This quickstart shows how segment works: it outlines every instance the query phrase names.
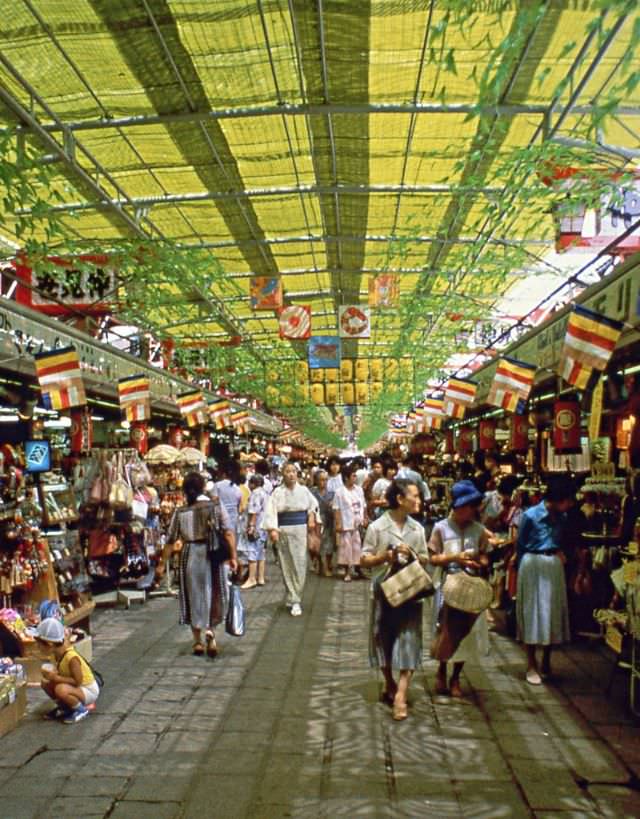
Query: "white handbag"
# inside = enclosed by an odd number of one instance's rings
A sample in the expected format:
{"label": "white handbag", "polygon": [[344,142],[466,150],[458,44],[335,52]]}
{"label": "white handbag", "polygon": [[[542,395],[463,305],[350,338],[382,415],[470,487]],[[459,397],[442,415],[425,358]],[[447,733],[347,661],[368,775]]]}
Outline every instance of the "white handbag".
{"label": "white handbag", "polygon": [[388,576],[381,583],[381,589],[389,605],[395,608],[418,597],[427,596],[435,591],[431,578],[419,561],[415,552],[411,551],[412,560],[399,570]]}

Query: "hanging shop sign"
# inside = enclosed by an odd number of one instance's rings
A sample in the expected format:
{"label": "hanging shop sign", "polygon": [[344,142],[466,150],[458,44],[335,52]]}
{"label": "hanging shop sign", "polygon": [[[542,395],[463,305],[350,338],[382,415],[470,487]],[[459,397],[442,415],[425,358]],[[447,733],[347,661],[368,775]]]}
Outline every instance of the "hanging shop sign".
{"label": "hanging shop sign", "polygon": [[370,312],[370,308],[366,306],[354,305],[341,305],[338,310],[338,321],[339,333],[342,338],[369,338],[371,330]]}
{"label": "hanging shop sign", "polygon": [[148,452],[148,425],[146,421],[132,421],[130,428],[130,442],[133,448],[135,448],[140,455],[143,456]]}
{"label": "hanging shop sign", "polygon": [[[556,168],[544,179],[545,183],[557,190],[562,197],[561,201],[554,209],[556,228],[556,248],[558,252],[581,249],[592,253],[606,247],[629,228],[640,218],[640,176],[624,182],[619,175],[603,168],[600,172],[604,180],[610,180],[614,187],[612,191],[604,194],[595,206],[588,207],[570,194],[587,181],[585,173],[575,168]],[[640,251],[640,228],[619,242],[614,252],[628,254]]]}
{"label": "hanging shop sign", "polygon": [[86,398],[78,353],[74,347],[70,346],[48,352],[36,353],[35,358],[36,374],[42,393],[42,398],[45,408],[57,410],[62,410],[86,405]]}
{"label": "hanging shop sign", "polygon": [[604,379],[601,377],[593,390],[590,410],[588,431],[590,440],[594,440],[600,437],[600,430],[603,410],[604,388]]}
{"label": "hanging shop sign", "polygon": [[369,306],[375,308],[390,308],[397,305],[399,298],[399,277],[395,274],[381,274],[377,276],[369,278],[368,289]]}
{"label": "hanging shop sign", "polygon": [[91,449],[93,445],[93,423],[91,415],[91,410],[86,407],[71,409],[70,416],[71,423],[70,432],[70,450],[71,454],[76,455]]}
{"label": "hanging shop sign", "polygon": [[281,338],[295,340],[305,340],[309,338],[311,333],[311,307],[307,305],[290,305],[283,308],[279,313],[279,333]]}
{"label": "hanging shop sign", "polygon": [[32,268],[25,259],[19,259],[12,262],[17,277],[22,284],[18,284],[16,291],[16,299],[19,303],[45,314],[55,316],[65,316],[75,312],[86,314],[102,314],[111,309],[110,299],[113,300],[117,286],[117,276],[115,270],[109,267],[107,256],[88,255],[79,257],[75,260],[50,257],[45,269]]}
{"label": "hanging shop sign", "polygon": [[556,454],[577,454],[582,452],[580,437],[581,423],[580,406],[577,401],[568,400],[554,402],[553,446]]}
{"label": "hanging shop sign", "polygon": [[454,430],[450,428],[445,431],[444,444],[444,454],[453,455],[455,451],[454,440]]}
{"label": "hanging shop sign", "polygon": [[250,278],[250,299],[253,310],[277,310],[283,307],[283,296],[282,281],[279,276],[256,276]]}
{"label": "hanging shop sign", "polygon": [[479,436],[478,440],[479,450],[488,451],[495,449],[496,443],[496,423],[495,419],[485,419],[480,421],[479,428]]}
{"label": "hanging shop sign", "polygon": [[560,360],[559,373],[570,384],[582,389],[586,388],[593,369],[602,371],[606,368],[623,330],[623,323],[578,304],[572,309],[568,319],[565,338]]}
{"label": "hanging shop sign", "polygon": [[520,413],[524,411],[524,406],[534,382],[537,366],[509,357],[503,356],[498,361],[490,391],[487,400],[489,404],[502,408],[510,412]]}
{"label": "hanging shop sign", "polygon": [[341,343],[340,338],[333,336],[314,336],[309,339],[308,346],[308,363],[310,369],[332,369],[340,367],[341,353]]}
{"label": "hanging shop sign", "polygon": [[529,445],[529,422],[527,417],[522,415],[512,415],[510,421],[510,430],[509,445],[511,450],[515,452],[523,452],[527,450]]}

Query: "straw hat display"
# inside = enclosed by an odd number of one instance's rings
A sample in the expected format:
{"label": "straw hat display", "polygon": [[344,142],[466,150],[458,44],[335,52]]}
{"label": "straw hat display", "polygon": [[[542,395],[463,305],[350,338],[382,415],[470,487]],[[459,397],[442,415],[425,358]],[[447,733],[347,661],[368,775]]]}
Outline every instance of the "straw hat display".
{"label": "straw hat display", "polygon": [[171,465],[175,464],[180,454],[180,450],[172,446],[165,444],[161,444],[154,447],[146,454],[145,459],[149,464],[154,464]]}

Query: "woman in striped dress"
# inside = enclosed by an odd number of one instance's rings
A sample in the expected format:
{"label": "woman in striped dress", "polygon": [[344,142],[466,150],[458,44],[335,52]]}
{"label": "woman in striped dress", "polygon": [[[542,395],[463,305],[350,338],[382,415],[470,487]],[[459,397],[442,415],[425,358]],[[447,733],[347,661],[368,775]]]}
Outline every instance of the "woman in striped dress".
{"label": "woman in striped dress", "polygon": [[[180,584],[179,599],[181,624],[191,626],[193,637],[193,654],[200,656],[206,653],[213,658],[217,653],[214,629],[225,618],[228,598],[227,579],[227,566],[235,573],[237,565],[235,535],[226,510],[218,502],[212,501],[204,494],[205,480],[201,473],[191,472],[185,478],[183,488],[188,505],[175,510],[169,532],[169,542],[182,541],[183,546],[180,557]],[[226,540],[229,558],[227,563],[213,559],[208,546],[210,526]],[[202,637],[205,632],[204,644]]]}

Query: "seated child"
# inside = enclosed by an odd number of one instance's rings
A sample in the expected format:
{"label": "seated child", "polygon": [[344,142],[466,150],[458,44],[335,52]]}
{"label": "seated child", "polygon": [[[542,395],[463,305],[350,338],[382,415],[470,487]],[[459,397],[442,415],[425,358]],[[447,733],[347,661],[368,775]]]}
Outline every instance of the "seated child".
{"label": "seated child", "polygon": [[63,624],[57,618],[46,618],[39,624],[36,637],[38,641],[53,651],[57,668],[51,669],[42,668],[43,680],[41,684],[43,689],[49,697],[57,703],[56,707],[45,716],[49,719],[60,719],[67,724],[77,723],[89,715],[88,707],[95,703],[99,695],[99,687],[91,668],[87,662],[70,644]]}

